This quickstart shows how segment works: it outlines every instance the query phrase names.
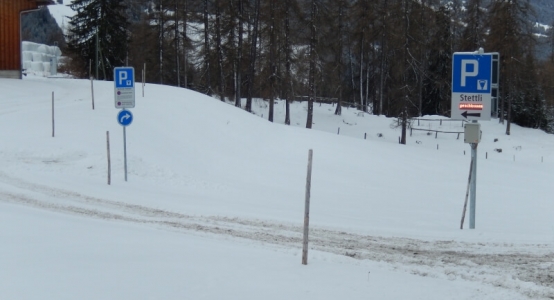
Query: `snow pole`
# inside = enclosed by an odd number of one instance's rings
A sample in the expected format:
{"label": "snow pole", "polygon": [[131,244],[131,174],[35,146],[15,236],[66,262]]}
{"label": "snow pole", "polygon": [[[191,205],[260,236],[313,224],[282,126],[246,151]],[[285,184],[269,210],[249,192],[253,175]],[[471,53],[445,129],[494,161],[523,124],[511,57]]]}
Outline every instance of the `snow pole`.
{"label": "snow pole", "polygon": [[313,154],[313,150],[310,148],[309,153],[306,184],[305,205],[304,225],[303,236],[302,264],[307,266],[308,244],[309,220],[310,197],[311,183],[312,160]]}
{"label": "snow pole", "polygon": [[471,183],[473,167],[473,159],[472,157],[470,165],[470,169],[468,178],[468,182],[466,192],[465,198],[462,215],[460,229],[463,229],[463,225],[464,223],[467,206],[469,193]]}

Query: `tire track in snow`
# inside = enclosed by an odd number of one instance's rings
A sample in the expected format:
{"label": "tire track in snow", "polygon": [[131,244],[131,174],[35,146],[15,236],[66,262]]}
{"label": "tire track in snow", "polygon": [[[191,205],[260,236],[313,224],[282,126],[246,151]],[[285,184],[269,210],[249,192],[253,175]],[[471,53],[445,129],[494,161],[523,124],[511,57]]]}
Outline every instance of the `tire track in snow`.
{"label": "tire track in snow", "polygon": [[[534,299],[554,299],[554,254],[548,245],[518,245],[487,243],[472,243],[449,241],[427,241],[407,238],[370,236],[315,227],[310,230],[310,249],[348,256],[353,258],[387,262],[396,267],[420,276],[441,277],[453,280],[460,279],[490,284]],[[54,188],[17,179],[0,172],[0,182],[22,190],[19,194],[0,190],[0,202],[18,204],[51,211],[93,218],[142,224],[173,230],[239,238],[291,248],[301,248],[302,240],[302,226],[297,225],[256,220],[218,216],[194,216],[171,211],[88,196],[72,191]]]}

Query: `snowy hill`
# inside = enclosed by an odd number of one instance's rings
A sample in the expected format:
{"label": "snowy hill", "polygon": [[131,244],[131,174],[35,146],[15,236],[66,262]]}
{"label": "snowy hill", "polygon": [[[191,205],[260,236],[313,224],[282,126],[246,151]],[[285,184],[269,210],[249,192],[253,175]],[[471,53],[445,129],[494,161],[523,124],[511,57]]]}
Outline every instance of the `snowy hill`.
{"label": "snowy hill", "polygon": [[[454,133],[414,131],[406,146],[398,144],[399,129],[390,128],[393,120],[359,113],[346,107],[342,116],[335,116],[331,106],[315,104],[314,130],[305,129],[305,103],[292,104],[292,126],[267,122],[266,102],[255,101],[256,116],[220,101],[188,90],[148,84],[142,98],[139,84],[133,122],[127,129],[128,182],[123,181],[123,128],[117,124],[113,96],[113,82],[94,82],[95,110],[91,104],[90,80],[28,78],[24,80],[1,79],[0,136],[0,229],[0,289],[3,299],[153,299],[343,299],[547,299],[554,295],[554,264],[551,183],[554,179],[554,137],[539,131],[512,126],[512,136],[503,135],[504,127],[496,120],[482,122],[483,140],[479,147],[476,230],[459,229],[470,161],[468,145]],[[300,264],[307,158],[309,149],[314,149],[310,220],[310,250],[308,267]],[[414,123],[415,128],[454,132],[464,131],[461,122],[444,120]],[[110,141],[112,183],[107,185],[107,130]],[[284,121],[283,103],[278,102],[275,120]],[[52,137],[52,91],[55,99],[55,137]]]}

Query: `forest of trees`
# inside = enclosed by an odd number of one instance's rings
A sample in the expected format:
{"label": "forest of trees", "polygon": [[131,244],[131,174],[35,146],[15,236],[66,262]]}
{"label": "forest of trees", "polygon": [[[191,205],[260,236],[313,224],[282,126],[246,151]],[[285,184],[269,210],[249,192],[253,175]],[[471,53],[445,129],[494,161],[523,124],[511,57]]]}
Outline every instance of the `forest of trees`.
{"label": "forest of trees", "polygon": [[[76,0],[72,6],[77,14],[71,19],[67,37],[74,73],[80,77],[95,76],[99,79],[111,79],[112,67],[128,65],[140,71],[146,63],[146,81],[192,89],[241,106],[239,98],[247,98],[244,110],[251,111],[252,98],[263,98],[269,101],[268,120],[273,121],[273,99],[286,99],[286,124],[290,124],[289,102],[295,100],[308,100],[308,119],[306,127],[311,129],[313,102],[330,101],[338,104],[334,113],[340,115],[342,106],[350,106],[369,113],[398,118],[398,125],[406,129],[411,118],[427,115],[450,115],[452,53],[460,51],[474,51],[481,47],[487,52],[499,52],[501,61],[500,107],[499,122],[506,122],[506,133],[510,135],[510,122],[554,132],[554,37],[547,58],[538,59],[536,52],[538,41],[532,30],[532,11],[527,0],[467,0],[463,8],[460,1],[419,0],[109,0]],[[90,66],[96,62],[96,38],[100,49],[99,65]],[[101,69],[98,75],[88,73],[97,67]]]}

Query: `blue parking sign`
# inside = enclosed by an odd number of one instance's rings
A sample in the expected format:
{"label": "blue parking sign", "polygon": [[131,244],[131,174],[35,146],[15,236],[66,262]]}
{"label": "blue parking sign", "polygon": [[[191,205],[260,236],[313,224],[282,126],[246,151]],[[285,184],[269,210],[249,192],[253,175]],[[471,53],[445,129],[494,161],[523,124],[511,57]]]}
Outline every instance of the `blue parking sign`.
{"label": "blue parking sign", "polygon": [[453,58],[453,70],[452,91],[455,93],[480,93],[485,94],[491,92],[492,58],[491,53],[476,54],[470,53],[454,53]]}
{"label": "blue parking sign", "polygon": [[491,116],[492,66],[492,53],[477,53],[462,52],[458,53],[454,53],[452,60],[452,94],[451,119],[474,120],[490,120]]}
{"label": "blue parking sign", "polygon": [[135,88],[134,67],[115,67],[114,70],[114,88],[115,108],[121,109],[128,108],[135,108]]}
{"label": "blue parking sign", "polygon": [[114,75],[115,87],[118,88],[130,88],[134,87],[134,68],[130,67],[118,67],[114,69]]}

